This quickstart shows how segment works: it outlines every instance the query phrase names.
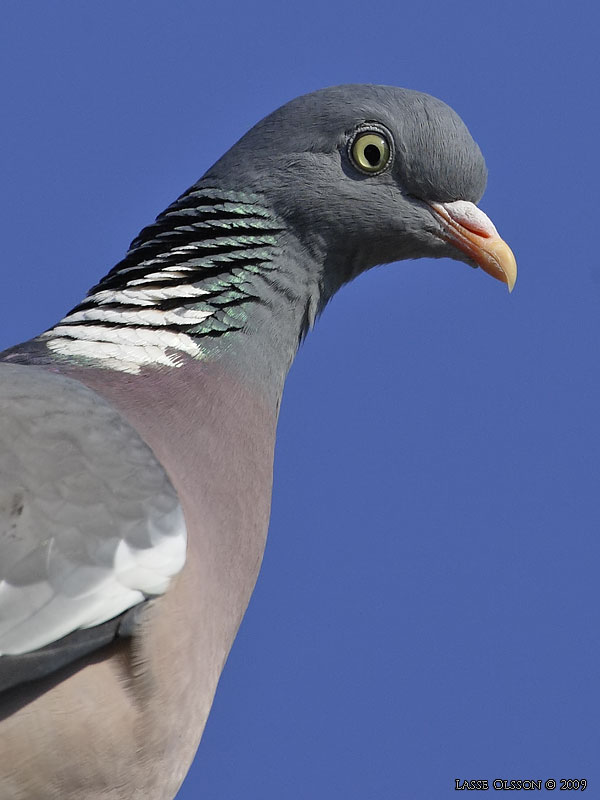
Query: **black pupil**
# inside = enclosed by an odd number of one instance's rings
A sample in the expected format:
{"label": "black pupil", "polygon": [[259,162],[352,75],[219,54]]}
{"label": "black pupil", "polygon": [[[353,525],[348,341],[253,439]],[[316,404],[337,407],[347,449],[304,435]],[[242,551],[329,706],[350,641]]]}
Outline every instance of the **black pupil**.
{"label": "black pupil", "polygon": [[369,164],[373,167],[378,166],[381,159],[381,155],[380,150],[376,145],[372,144],[368,144],[365,148],[364,155]]}

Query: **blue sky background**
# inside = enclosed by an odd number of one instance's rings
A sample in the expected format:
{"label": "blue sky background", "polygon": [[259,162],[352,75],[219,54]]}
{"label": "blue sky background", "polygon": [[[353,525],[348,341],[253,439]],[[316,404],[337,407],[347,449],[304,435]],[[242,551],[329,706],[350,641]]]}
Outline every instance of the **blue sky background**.
{"label": "blue sky background", "polygon": [[490,176],[482,206],[515,251],[521,272],[513,295],[483,273],[450,261],[420,261],[386,266],[364,275],[337,296],[300,352],[287,383],[279,429],[271,528],[262,574],[223,676],[200,750],[178,799],[337,800],[428,800],[453,796],[454,778],[587,778],[590,796],[600,796],[598,577],[600,563],[599,420],[600,272],[598,268],[598,9],[593,2],[313,2],[292,3],[24,2],[4,2],[0,29],[1,347],[28,338],[56,321],[120,258],[132,237],[264,114],[300,93],[345,81],[388,83],[424,90],[443,98],[461,114],[486,155]]}

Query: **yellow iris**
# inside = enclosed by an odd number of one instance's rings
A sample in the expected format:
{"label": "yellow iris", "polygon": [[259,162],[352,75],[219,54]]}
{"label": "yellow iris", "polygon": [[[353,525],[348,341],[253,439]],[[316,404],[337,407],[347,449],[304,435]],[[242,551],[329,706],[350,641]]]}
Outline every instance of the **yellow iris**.
{"label": "yellow iris", "polygon": [[357,136],[351,147],[351,156],[356,166],[361,170],[367,173],[376,173],[382,171],[388,164],[390,157],[390,148],[388,142],[381,134],[373,132],[366,132]]}

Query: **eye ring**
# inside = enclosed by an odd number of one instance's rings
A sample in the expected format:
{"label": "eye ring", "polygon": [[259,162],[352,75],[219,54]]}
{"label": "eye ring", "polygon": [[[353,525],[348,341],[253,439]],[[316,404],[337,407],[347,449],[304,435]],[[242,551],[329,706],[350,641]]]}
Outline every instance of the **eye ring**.
{"label": "eye ring", "polygon": [[348,141],[348,156],[354,167],[362,173],[368,175],[378,175],[387,170],[393,162],[394,152],[393,139],[388,129],[379,124],[367,122],[356,129]]}

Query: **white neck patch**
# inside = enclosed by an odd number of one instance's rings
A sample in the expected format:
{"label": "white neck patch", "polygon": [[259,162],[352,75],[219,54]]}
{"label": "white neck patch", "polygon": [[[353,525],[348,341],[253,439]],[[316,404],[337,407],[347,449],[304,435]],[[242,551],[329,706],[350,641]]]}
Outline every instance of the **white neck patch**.
{"label": "white neck patch", "polygon": [[140,327],[109,327],[85,325],[59,325],[39,337],[46,340],[48,349],[57,355],[84,359],[99,366],[131,374],[139,374],[143,366],[152,365],[162,365],[172,367],[179,367],[184,363],[183,354],[199,358],[202,354],[202,350],[198,343],[187,334]]}
{"label": "white neck patch", "polygon": [[[200,323],[212,315],[213,311],[187,307],[164,310],[154,305],[164,299],[181,298],[182,303],[197,300],[208,292],[198,287],[184,284],[145,289],[142,283],[119,291],[101,290],[88,298],[95,304],[71,314],[39,338],[46,340],[48,349],[59,356],[82,358],[99,366],[132,374],[138,374],[143,366],[156,365],[179,367],[183,362],[182,354],[198,358],[202,353],[201,347],[193,337],[184,332],[173,331],[173,326],[189,327]],[[114,307],[126,303],[124,308]]]}

